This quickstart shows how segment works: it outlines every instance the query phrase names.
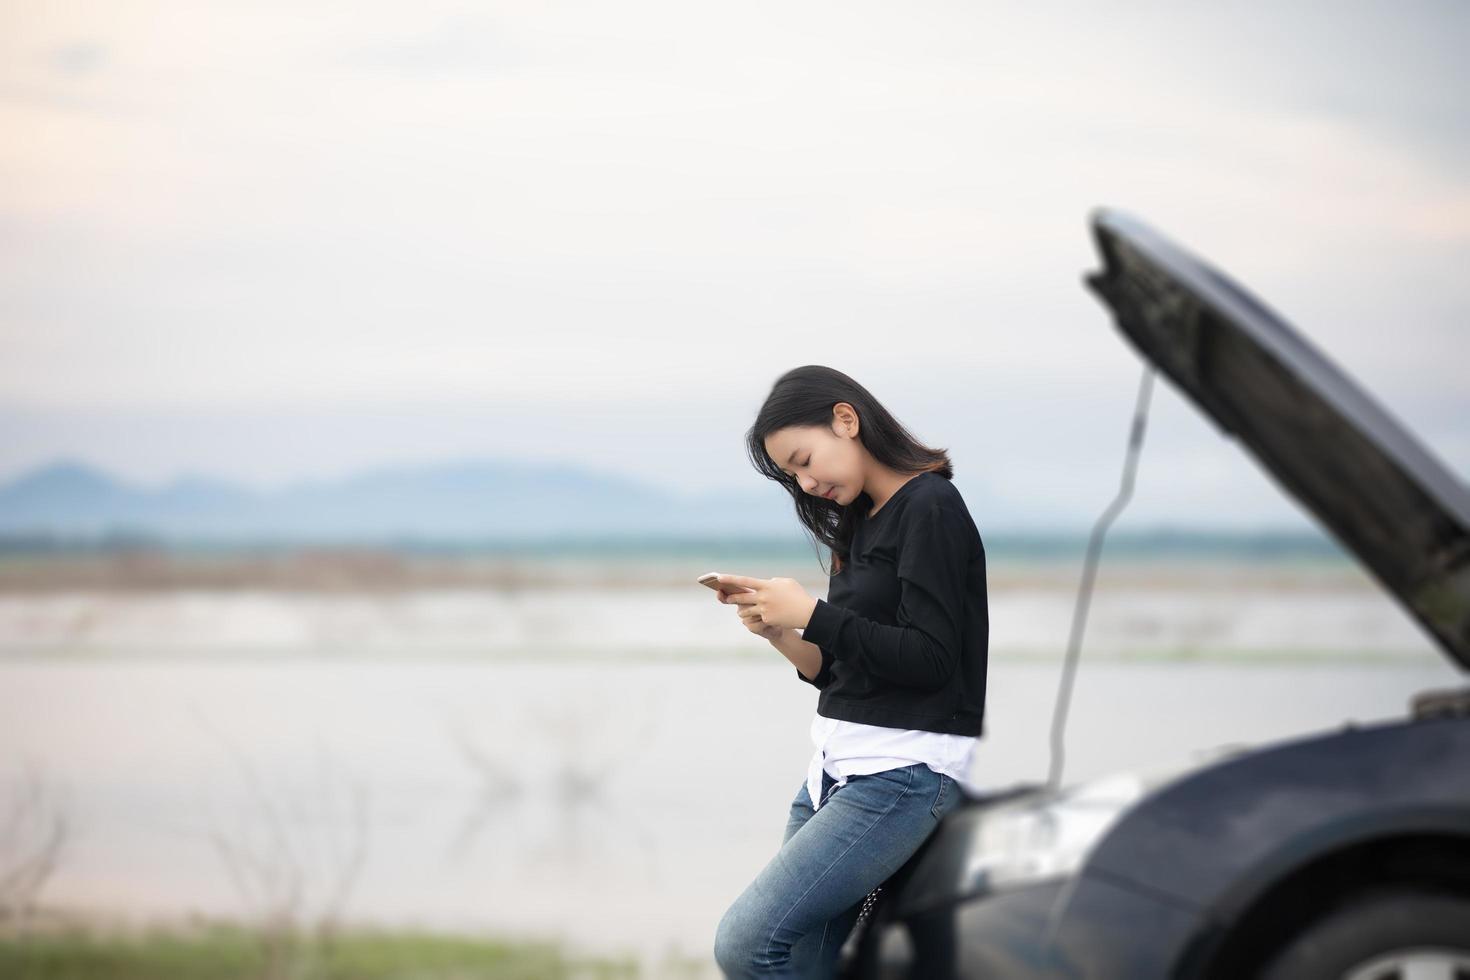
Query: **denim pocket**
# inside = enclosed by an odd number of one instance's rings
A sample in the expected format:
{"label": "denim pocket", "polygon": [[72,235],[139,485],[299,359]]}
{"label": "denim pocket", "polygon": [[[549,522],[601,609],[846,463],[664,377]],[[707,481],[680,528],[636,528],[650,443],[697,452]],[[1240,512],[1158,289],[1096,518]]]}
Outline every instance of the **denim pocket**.
{"label": "denim pocket", "polygon": [[833,781],[825,788],[822,794],[822,802],[824,806],[842,786],[843,784]]}
{"label": "denim pocket", "polygon": [[931,814],[937,819],[942,819],[950,807],[955,793],[953,786],[955,780],[940,772],[939,777],[939,785],[935,800],[931,808]]}

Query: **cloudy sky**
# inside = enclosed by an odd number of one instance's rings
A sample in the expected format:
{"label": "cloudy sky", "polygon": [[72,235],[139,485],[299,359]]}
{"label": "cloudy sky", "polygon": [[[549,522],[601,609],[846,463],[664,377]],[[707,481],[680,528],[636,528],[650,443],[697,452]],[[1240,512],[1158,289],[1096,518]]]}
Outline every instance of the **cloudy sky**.
{"label": "cloudy sky", "polygon": [[[1096,264],[1085,222],[1097,205],[1128,210],[1226,270],[1309,335],[1462,476],[1470,479],[1470,59],[1470,4],[1143,4],[1034,7],[975,3],[508,4],[250,2],[0,4],[0,479],[64,455],[150,484],[197,472],[266,487],[378,465],[488,456],[581,463],[674,489],[760,488],[740,441],[771,381],[795,364],[826,363],[855,376],[927,442],[949,448],[966,498],[1037,522],[1090,520],[1115,489],[1141,364],[1080,280]],[[1302,527],[1308,522],[1254,463],[1161,380],[1129,522]]]}

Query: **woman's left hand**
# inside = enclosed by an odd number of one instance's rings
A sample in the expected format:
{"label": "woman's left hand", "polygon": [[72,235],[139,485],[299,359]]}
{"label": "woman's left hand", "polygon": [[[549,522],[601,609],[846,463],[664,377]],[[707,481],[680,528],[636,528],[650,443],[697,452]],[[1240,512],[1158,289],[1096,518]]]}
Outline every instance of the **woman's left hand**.
{"label": "woman's left hand", "polygon": [[782,577],[763,579],[722,573],[718,578],[719,583],[747,588],[753,591],[729,595],[729,602],[754,607],[764,622],[771,625],[800,629],[806,628],[817,601],[794,578]]}

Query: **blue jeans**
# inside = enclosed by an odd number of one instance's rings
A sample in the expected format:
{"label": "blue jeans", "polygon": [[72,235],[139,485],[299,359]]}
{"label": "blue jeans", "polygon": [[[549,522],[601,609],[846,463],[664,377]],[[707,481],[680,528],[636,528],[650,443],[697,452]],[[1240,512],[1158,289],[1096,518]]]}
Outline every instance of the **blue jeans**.
{"label": "blue jeans", "polygon": [[714,952],[718,965],[727,977],[832,977],[841,947],[859,916],[864,898],[907,862],[943,818],[962,798],[955,780],[920,763],[883,772],[850,776],[842,787],[823,770],[821,808],[812,808],[805,780],[793,801],[781,849],[726,911],[717,928]]}

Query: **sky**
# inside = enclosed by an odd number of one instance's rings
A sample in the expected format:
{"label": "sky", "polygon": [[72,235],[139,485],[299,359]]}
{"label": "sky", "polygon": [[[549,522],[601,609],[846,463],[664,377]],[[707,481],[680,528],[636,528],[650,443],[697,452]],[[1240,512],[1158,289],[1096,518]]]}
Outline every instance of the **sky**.
{"label": "sky", "polygon": [[[0,480],[65,456],[149,485],[196,473],[266,488],[378,466],[487,456],[581,464],[676,491],[762,488],[742,440],[773,380],[797,364],[826,363],[858,379],[924,442],[949,449],[961,490],[1044,523],[1090,521],[1115,492],[1142,363],[1081,280],[1097,264],[1086,222],[1097,206],[1128,211],[1229,273],[1306,334],[1465,480],[1470,474],[1470,102],[1470,5],[1455,2],[1048,5],[932,3],[569,4],[120,2],[0,5]],[[1248,455],[1161,378],[1128,522],[1298,529],[1311,523]]]}

